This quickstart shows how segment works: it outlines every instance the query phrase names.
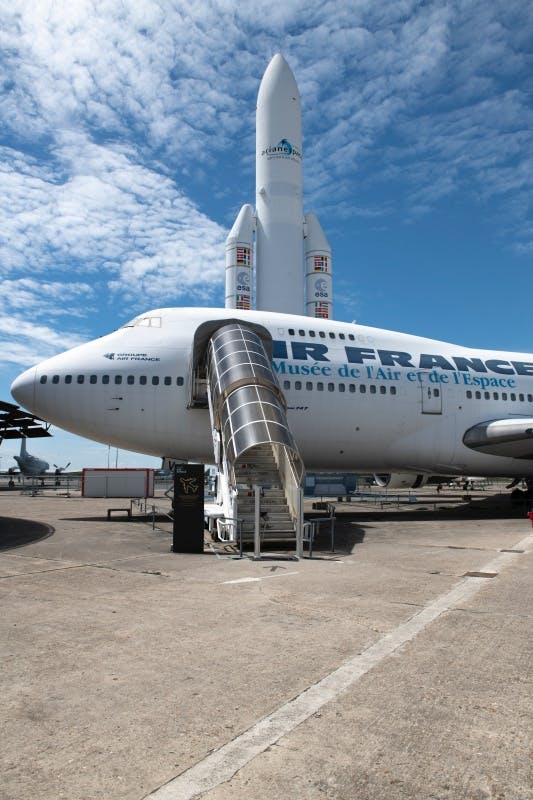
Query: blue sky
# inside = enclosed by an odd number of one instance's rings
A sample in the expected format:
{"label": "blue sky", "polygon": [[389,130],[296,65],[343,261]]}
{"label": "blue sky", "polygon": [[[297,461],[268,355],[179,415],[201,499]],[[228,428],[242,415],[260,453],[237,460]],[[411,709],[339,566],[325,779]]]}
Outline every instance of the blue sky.
{"label": "blue sky", "polygon": [[[533,11],[529,0],[425,0],[288,0],[284,3],[174,0],[41,0],[14,0],[0,12],[0,207],[0,398],[10,401],[9,384],[23,368],[68,347],[106,333],[142,310],[165,305],[223,305],[224,240],[242,203],[254,202],[255,102],[261,77],[271,57],[280,50],[293,68],[302,99],[304,147],[304,208],[316,212],[333,247],[335,318],[471,345],[531,352],[533,125]],[[36,442],[32,451],[56,463],[96,466],[107,464],[107,448],[55,431],[54,440]],[[9,466],[17,445],[6,441],[0,450],[2,470]],[[120,452],[119,465],[153,464],[153,460]]]}

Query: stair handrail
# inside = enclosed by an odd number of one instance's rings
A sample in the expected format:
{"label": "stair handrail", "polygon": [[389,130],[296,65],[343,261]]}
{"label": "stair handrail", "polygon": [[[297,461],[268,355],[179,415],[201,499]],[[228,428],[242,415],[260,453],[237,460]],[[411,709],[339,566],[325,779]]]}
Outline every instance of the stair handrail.
{"label": "stair handrail", "polygon": [[286,447],[277,443],[272,443],[272,449],[281,479],[289,509],[294,520],[298,517],[300,505],[299,495],[302,484],[302,473],[298,474],[295,464],[297,455],[289,452]]}

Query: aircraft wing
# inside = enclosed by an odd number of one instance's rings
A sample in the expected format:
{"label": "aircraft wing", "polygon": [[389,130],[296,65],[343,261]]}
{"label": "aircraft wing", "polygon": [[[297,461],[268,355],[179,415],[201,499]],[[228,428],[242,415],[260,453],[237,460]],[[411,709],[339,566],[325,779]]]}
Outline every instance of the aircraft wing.
{"label": "aircraft wing", "polygon": [[488,454],[523,459],[533,459],[533,417],[513,417],[513,418],[490,420],[476,425],[467,430],[463,438],[463,443],[471,449]]}
{"label": "aircraft wing", "polygon": [[2,401],[0,401],[0,443],[5,439],[36,438],[50,436],[49,430],[50,424],[43,420],[26,412],[16,405]]}

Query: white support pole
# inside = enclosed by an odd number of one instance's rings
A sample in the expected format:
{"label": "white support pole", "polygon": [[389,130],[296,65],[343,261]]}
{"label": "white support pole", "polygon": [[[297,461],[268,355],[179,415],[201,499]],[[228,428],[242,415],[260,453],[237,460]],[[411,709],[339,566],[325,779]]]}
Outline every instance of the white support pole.
{"label": "white support pole", "polygon": [[297,509],[296,530],[296,557],[299,561],[303,556],[303,488],[300,487],[298,491]]}
{"label": "white support pole", "polygon": [[257,485],[254,485],[255,506],[254,529],[254,560],[260,560],[261,558],[260,522],[261,519],[260,514],[261,487]]}

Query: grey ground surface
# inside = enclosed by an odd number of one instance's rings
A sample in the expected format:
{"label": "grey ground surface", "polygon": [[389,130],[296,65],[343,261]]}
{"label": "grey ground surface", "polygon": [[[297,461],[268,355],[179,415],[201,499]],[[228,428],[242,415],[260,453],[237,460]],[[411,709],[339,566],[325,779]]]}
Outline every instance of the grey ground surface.
{"label": "grey ground surface", "polygon": [[[170,533],[141,520],[107,519],[106,508],[129,505],[120,501],[0,492],[0,629],[2,701],[1,799],[141,800],[382,639],[462,581],[467,571],[480,571],[503,550],[513,549],[533,532],[523,508],[513,508],[501,498],[476,495],[473,503],[461,503],[461,494],[441,498],[424,489],[416,506],[337,505],[337,553],[329,553],[325,537],[312,560],[289,561],[290,552],[269,551],[263,561],[233,559],[229,548],[207,545],[204,555],[170,554]],[[494,578],[476,578],[480,588],[466,603],[451,607],[323,707],[205,794],[209,800],[325,799],[522,800],[533,798],[532,777],[533,758],[531,680],[533,541],[521,553],[515,553]]]}

